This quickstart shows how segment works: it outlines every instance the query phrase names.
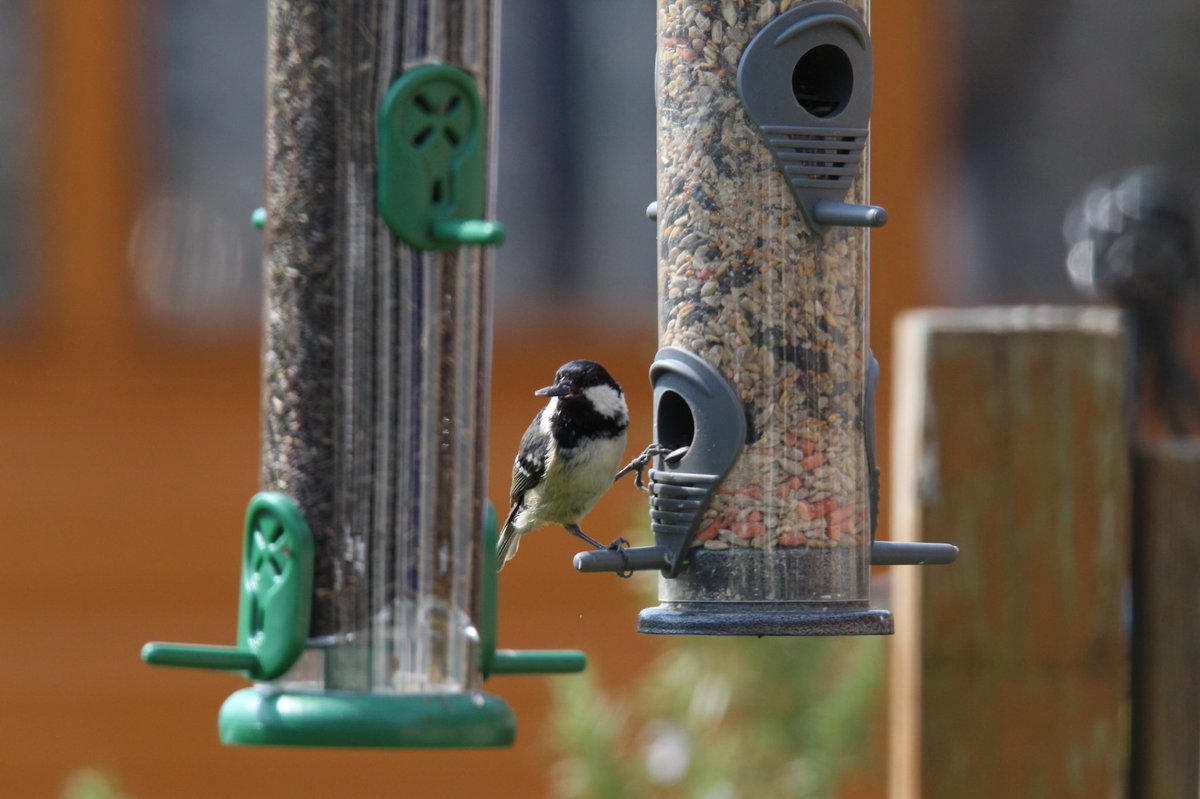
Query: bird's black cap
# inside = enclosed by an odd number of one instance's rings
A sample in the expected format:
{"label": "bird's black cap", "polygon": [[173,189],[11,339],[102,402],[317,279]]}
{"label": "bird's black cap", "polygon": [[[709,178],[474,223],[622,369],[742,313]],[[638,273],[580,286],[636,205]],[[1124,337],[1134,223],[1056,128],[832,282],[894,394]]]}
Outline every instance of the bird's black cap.
{"label": "bird's black cap", "polygon": [[591,360],[581,359],[569,362],[558,369],[554,385],[535,391],[536,396],[555,396],[559,397],[575,395],[585,389],[600,385],[607,385],[621,392],[620,387],[603,366]]}

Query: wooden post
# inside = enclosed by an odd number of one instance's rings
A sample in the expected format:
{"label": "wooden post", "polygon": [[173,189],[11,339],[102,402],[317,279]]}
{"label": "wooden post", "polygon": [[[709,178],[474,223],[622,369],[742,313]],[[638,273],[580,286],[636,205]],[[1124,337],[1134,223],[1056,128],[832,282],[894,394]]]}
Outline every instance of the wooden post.
{"label": "wooden post", "polygon": [[911,313],[900,320],[897,331],[897,392],[893,465],[885,477],[893,495],[892,535],[903,540],[935,539],[959,545],[962,554],[953,568],[895,570],[896,643],[893,651],[890,798],[899,799],[1050,797],[1121,797],[1125,795],[1129,673],[1125,593],[1129,571],[1130,507],[1126,395],[1127,349],[1118,311],[1093,309],[1004,308]]}
{"label": "wooden post", "polygon": [[1136,446],[1134,464],[1135,489],[1133,698],[1132,797],[1195,797],[1200,794],[1200,576],[1200,441],[1178,440]]}

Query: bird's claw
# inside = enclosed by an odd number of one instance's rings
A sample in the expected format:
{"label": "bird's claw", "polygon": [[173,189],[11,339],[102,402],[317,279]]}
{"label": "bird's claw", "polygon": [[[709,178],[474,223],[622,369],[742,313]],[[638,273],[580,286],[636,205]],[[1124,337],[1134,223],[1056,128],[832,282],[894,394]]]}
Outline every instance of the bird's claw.
{"label": "bird's claw", "polygon": [[645,481],[644,473],[652,458],[662,456],[667,456],[673,453],[671,449],[652,442],[643,452],[614,475],[614,482],[630,472],[634,473],[635,486],[642,491],[648,491]]}
{"label": "bird's claw", "polygon": [[624,551],[629,548],[630,544],[624,537],[619,537],[610,543],[606,549],[618,552],[621,557],[623,566],[621,570],[615,573],[622,579],[628,579],[633,575],[634,571],[629,565],[628,558]]}

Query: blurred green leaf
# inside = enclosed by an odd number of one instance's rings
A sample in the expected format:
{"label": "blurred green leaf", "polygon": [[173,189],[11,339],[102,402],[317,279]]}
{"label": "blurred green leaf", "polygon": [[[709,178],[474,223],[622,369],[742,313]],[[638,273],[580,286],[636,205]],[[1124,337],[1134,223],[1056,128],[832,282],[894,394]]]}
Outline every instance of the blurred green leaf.
{"label": "blurred green leaf", "polygon": [[74,773],[68,778],[61,795],[63,799],[131,799],[120,788],[115,779],[93,769],[84,769]]}
{"label": "blurred green leaf", "polygon": [[553,747],[559,758],[555,773],[557,795],[566,799],[657,797],[664,799],[745,799],[768,796],[825,798],[833,796],[839,778],[874,755],[878,731],[871,725],[872,711],[880,699],[884,652],[882,640],[875,638],[719,638],[682,636],[668,640],[666,652],[618,696],[600,691],[593,676],[555,681]]}

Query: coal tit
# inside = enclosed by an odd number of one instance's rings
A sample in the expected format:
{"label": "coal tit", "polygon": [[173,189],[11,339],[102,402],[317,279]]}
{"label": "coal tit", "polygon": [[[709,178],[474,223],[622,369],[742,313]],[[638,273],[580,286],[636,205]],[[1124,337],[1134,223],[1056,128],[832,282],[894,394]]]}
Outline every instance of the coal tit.
{"label": "coal tit", "polygon": [[558,369],[554,385],[536,391],[534,395],[550,397],[548,404],[539,411],[523,435],[513,469],[509,513],[498,539],[498,562],[501,567],[516,554],[521,536],[553,523],[597,548],[605,548],[581,530],[578,524],[613,483],[626,445],[628,412],[622,389],[600,364],[587,360],[574,360]]}

